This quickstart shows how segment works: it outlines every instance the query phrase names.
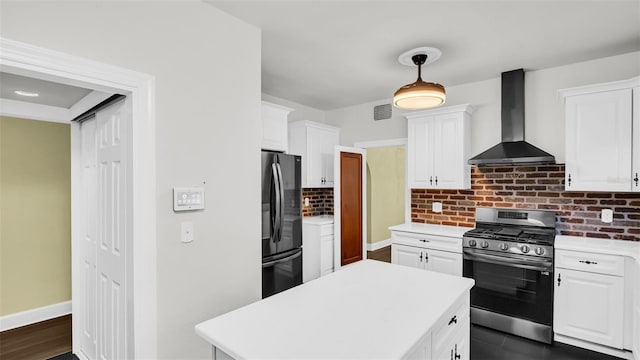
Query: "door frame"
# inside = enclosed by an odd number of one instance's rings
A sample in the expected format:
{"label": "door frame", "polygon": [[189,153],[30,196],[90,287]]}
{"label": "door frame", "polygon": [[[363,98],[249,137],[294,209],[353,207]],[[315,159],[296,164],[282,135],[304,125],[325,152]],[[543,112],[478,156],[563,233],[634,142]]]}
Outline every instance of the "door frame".
{"label": "door frame", "polygon": [[[156,235],[156,183],[155,160],[155,77],[146,74],[0,37],[0,71],[107,92],[127,94],[132,100],[131,150],[127,155],[132,171],[131,195],[126,206],[133,210],[130,219],[132,248],[130,282],[131,316],[128,322],[133,333],[127,336],[128,356],[136,358],[157,358]],[[79,285],[80,272],[75,261],[78,251],[78,224],[83,221],[83,214],[79,209],[81,189],[78,185],[79,169],[76,165],[79,160],[79,124],[71,123],[72,159],[71,187],[72,221],[72,314],[77,307],[77,301],[81,300]],[[76,316],[73,321],[73,329],[80,329]],[[73,349],[76,354],[78,341],[73,340]]]}
{"label": "door frame", "polygon": [[367,186],[366,177],[366,149],[336,145],[334,148],[334,271],[338,270],[342,267],[341,262],[341,222],[340,217],[341,213],[340,202],[340,153],[342,152],[357,153],[362,155],[362,243],[362,256],[363,260],[367,258],[367,227],[366,208],[367,204],[366,193]]}
{"label": "door frame", "polygon": [[397,139],[380,140],[374,141],[356,142],[353,147],[366,149],[375,148],[393,147],[404,146],[405,148],[405,223],[411,223],[411,189],[407,186],[408,182],[407,146],[408,142],[408,138],[395,138]]}

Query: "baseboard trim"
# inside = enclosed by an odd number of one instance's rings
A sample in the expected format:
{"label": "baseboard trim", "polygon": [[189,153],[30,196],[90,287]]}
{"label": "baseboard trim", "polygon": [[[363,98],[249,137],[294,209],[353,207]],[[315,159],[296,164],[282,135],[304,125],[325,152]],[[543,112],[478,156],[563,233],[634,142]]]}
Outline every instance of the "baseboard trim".
{"label": "baseboard trim", "polygon": [[617,357],[629,360],[634,360],[634,355],[629,351],[616,349],[582,340],[558,334],[554,334],[554,341],[590,350]]}
{"label": "baseboard trim", "polygon": [[72,301],[67,301],[29,310],[0,317],[0,331],[4,331],[39,322],[66,315],[71,314],[72,310]]}
{"label": "baseboard trim", "polygon": [[391,245],[391,239],[388,239],[373,243],[367,243],[367,251],[375,251],[385,247]]}

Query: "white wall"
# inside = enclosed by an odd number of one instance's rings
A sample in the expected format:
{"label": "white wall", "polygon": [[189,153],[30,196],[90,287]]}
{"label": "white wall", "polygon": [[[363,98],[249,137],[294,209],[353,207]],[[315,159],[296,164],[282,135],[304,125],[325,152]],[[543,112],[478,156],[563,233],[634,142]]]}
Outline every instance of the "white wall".
{"label": "white wall", "polygon": [[[260,101],[261,31],[201,2],[52,2],[2,2],[0,33],[3,37],[143,72],[156,77],[157,207],[158,355],[162,358],[211,358],[210,347],[194,333],[194,324],[261,298],[260,237],[260,146],[261,140]],[[198,185],[206,184],[207,209],[199,212],[175,214],[172,210],[172,187]],[[195,225],[195,242],[188,244],[179,243],[180,222],[191,219]]]}
{"label": "white wall", "polygon": [[288,116],[288,121],[308,120],[323,123],[325,122],[325,112],[302,104],[284,99],[273,96],[263,93],[262,96],[262,100],[276,104],[294,109]]}
{"label": "white wall", "polygon": [[[564,109],[562,100],[557,95],[558,89],[626,79],[640,75],[640,51],[627,54],[599,59],[558,67],[532,71],[525,69],[525,140],[555,155],[557,162],[564,163]],[[501,137],[500,124],[500,73],[496,78],[469,84],[447,87],[447,106],[469,103],[475,108],[471,124],[472,141],[471,148],[473,156],[498,143]],[[326,123],[341,127],[341,145],[351,146],[356,142],[407,137],[407,122],[401,111],[394,109],[392,119],[377,121],[373,120],[373,106],[392,102],[390,98],[378,101],[326,112]]]}

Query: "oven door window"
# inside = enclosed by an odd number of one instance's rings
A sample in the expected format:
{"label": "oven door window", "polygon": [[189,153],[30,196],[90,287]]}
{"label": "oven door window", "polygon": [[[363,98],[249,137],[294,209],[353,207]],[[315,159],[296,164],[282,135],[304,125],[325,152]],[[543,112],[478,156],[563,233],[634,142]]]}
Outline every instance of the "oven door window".
{"label": "oven door window", "polygon": [[509,316],[521,318],[548,325],[552,325],[553,287],[553,273],[537,270],[519,268],[514,265],[499,264],[473,260],[465,259],[463,266],[463,276],[475,279],[475,285],[471,291],[471,305],[475,307]]}

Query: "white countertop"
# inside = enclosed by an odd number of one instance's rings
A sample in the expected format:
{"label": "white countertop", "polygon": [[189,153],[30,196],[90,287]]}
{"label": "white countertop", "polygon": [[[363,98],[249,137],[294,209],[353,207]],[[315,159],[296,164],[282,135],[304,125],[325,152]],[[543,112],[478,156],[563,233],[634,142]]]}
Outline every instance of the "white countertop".
{"label": "white countertop", "polygon": [[303,219],[303,223],[314,224],[320,225],[331,224],[335,221],[333,215],[320,215],[318,216],[304,217]]}
{"label": "white countertop", "polygon": [[416,223],[406,223],[389,227],[389,230],[396,231],[400,231],[423,234],[428,234],[440,236],[444,236],[462,238],[463,234],[468,231],[474,229],[470,227],[464,227],[441,225],[432,224]]}
{"label": "white countertop", "polygon": [[603,254],[627,256],[634,258],[638,262],[640,262],[640,242],[621,240],[611,240],[595,238],[561,235],[556,235],[554,245],[555,249],[575,251],[579,251]]}
{"label": "white countertop", "polygon": [[468,291],[474,284],[472,279],[454,276],[371,260],[365,260],[344,267],[336,272],[196,325],[196,333],[229,355],[237,359],[397,359],[405,355],[449,308],[454,302]]}

